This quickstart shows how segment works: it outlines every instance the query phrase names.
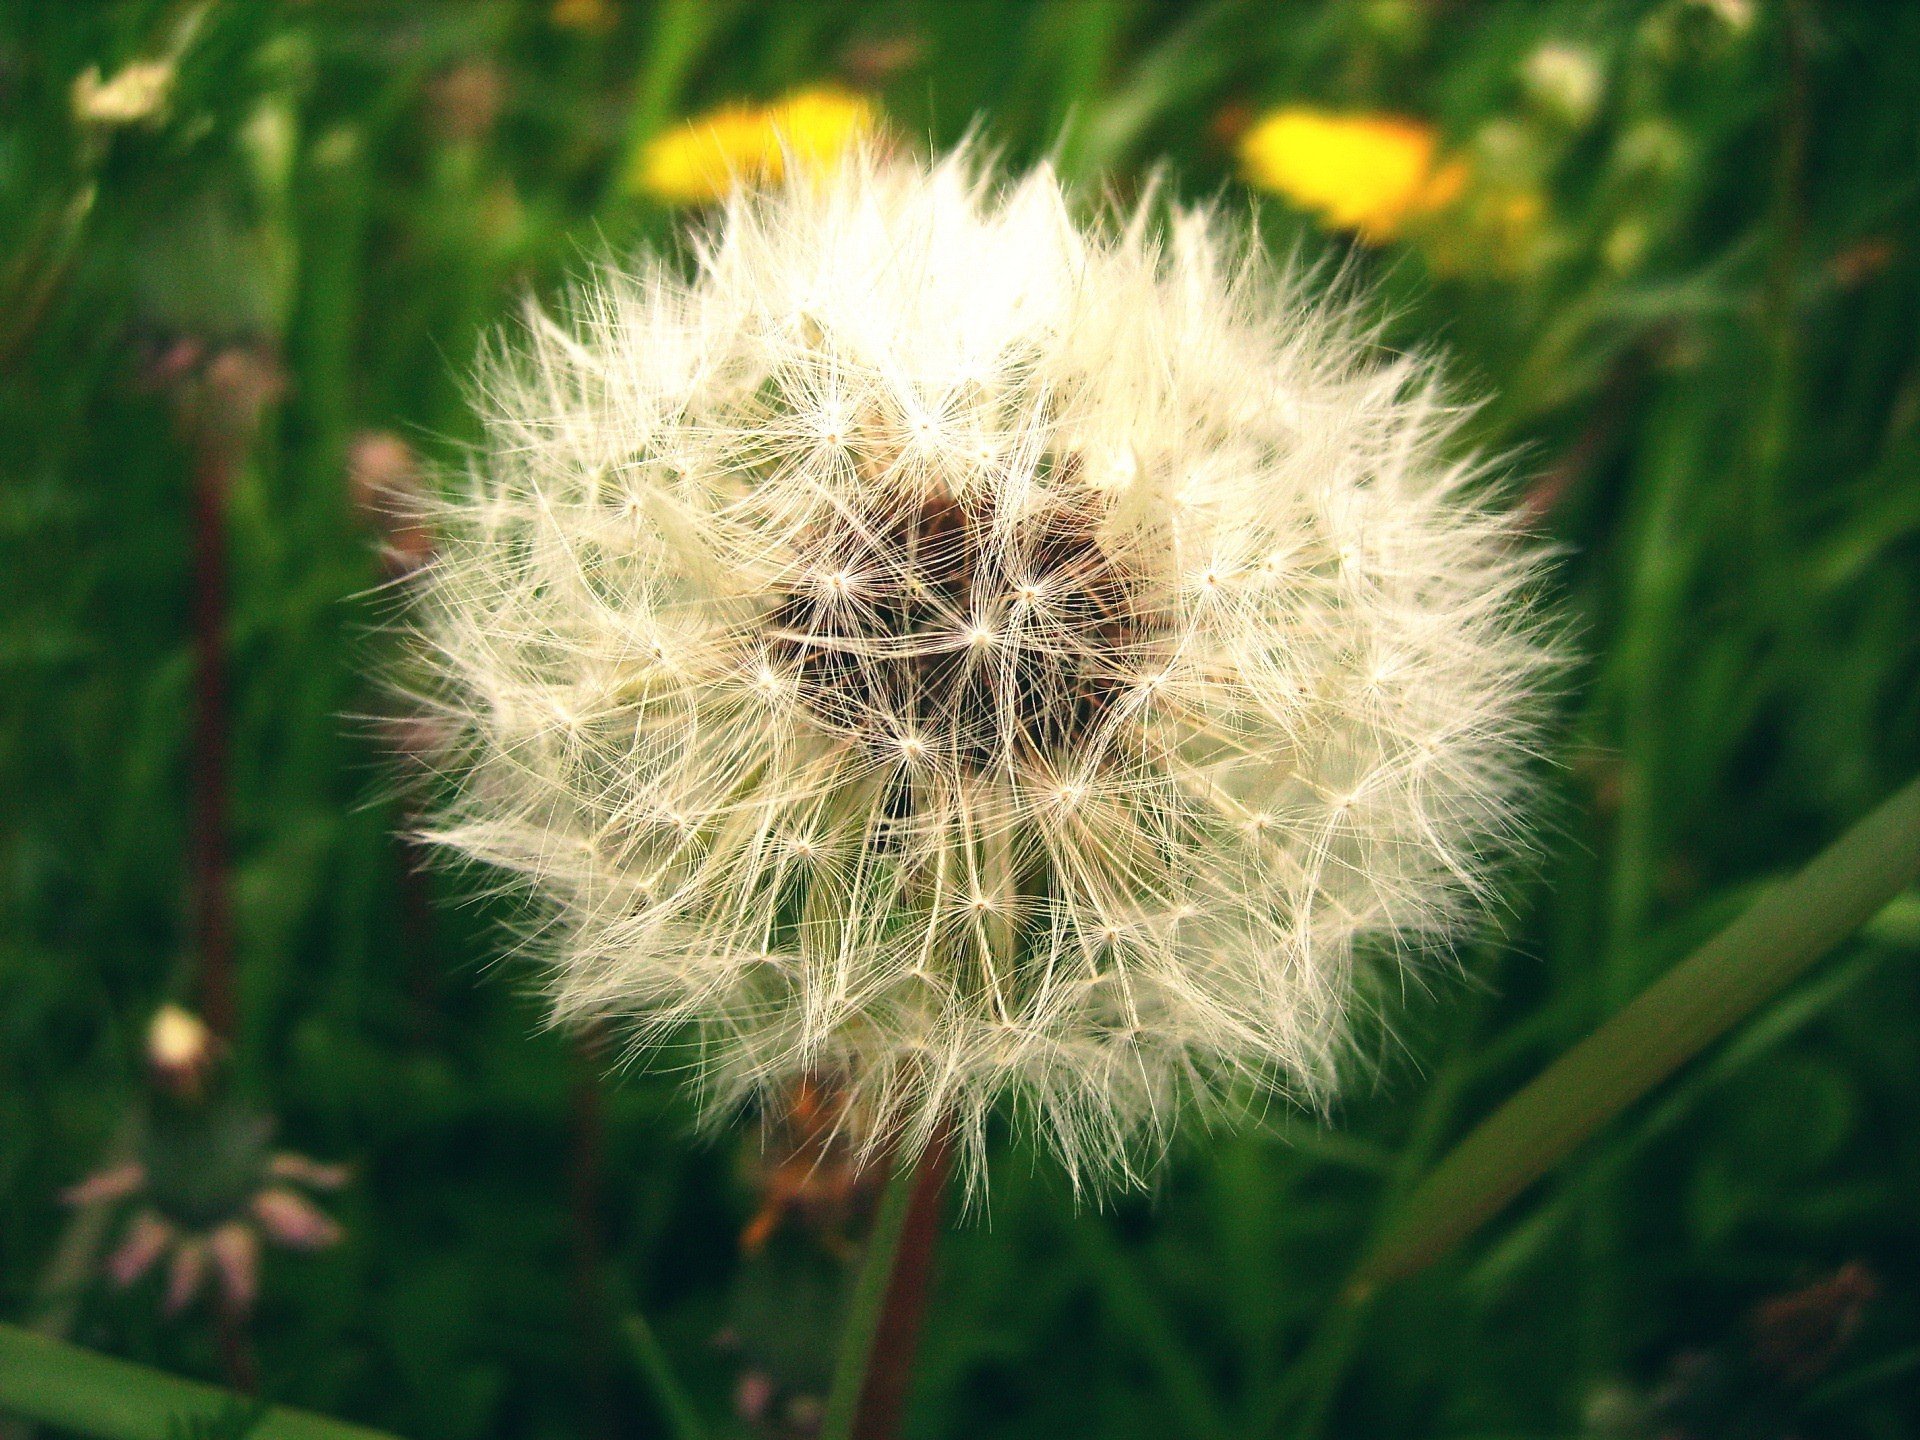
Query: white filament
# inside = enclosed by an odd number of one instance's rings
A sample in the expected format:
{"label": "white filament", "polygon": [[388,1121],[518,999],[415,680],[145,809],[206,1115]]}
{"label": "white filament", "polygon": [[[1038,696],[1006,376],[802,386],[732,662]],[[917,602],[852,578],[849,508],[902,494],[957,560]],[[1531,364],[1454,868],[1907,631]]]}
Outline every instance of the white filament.
{"label": "white filament", "polygon": [[[664,261],[593,278],[562,323],[539,316],[484,374],[487,439],[465,488],[437,515],[445,545],[422,585],[431,700],[455,725],[455,795],[430,832],[441,845],[507,872],[546,902],[541,934],[558,1015],[628,1020],[642,1041],[686,1043],[714,1114],[824,1075],[849,1092],[859,1140],[916,1149],[946,1122],[978,1179],[984,1121],[1006,1099],[1082,1184],[1137,1181],[1185,1104],[1255,1085],[1323,1101],[1378,961],[1455,935],[1481,911],[1489,864],[1510,838],[1546,653],[1524,601],[1539,564],[1506,520],[1474,499],[1478,469],[1444,453],[1457,419],[1423,362],[1381,359],[1350,311],[1314,298],[1206,211],[1083,225],[1045,169],[998,189],[968,155],[920,162],[877,154],[734,201],[696,243],[692,276]],[[847,663],[895,666],[929,655],[1006,670],[984,750],[942,734],[940,696],[887,705],[880,689],[809,694],[808,645],[852,647]],[[928,555],[887,523],[931,494],[962,500],[979,520],[982,583],[914,633],[888,634],[882,605],[921,584]],[[1032,525],[1063,503],[1094,507],[1099,548],[1150,620],[1120,632],[1095,625],[1035,559]],[[1103,696],[1079,725],[1022,736],[1091,675]]]}

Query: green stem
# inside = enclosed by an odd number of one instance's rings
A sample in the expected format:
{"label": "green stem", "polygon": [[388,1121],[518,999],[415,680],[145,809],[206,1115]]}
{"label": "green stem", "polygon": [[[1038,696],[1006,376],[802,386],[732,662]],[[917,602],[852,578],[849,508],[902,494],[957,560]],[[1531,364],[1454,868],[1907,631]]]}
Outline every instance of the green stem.
{"label": "green stem", "polygon": [[1897,896],[1920,872],[1920,780],[1913,781],[1869,815],[1791,879],[1769,890],[1741,916],[1563,1056],[1456,1145],[1410,1196],[1352,1281],[1357,1294],[1413,1273],[1447,1252],[1600,1128],[1773,996]]}
{"label": "green stem", "polygon": [[[1445,1059],[1428,1090],[1376,1209],[1371,1233],[1382,1234],[1444,1139],[1468,1080],[1482,1054],[1475,1042],[1482,1028],[1488,995],[1482,990],[1457,1012]],[[1325,1430],[1371,1316],[1372,1295],[1347,1292],[1323,1313],[1312,1338],[1279,1397],[1282,1407],[1298,1403],[1286,1433],[1294,1440],[1316,1440]]]}
{"label": "green stem", "polygon": [[[919,1165],[901,1165],[890,1178],[868,1238],[847,1314],[818,1440],[848,1440],[857,1433],[867,1436],[897,1417],[898,1403],[903,1399],[905,1375],[879,1375],[881,1368],[902,1369],[910,1362],[919,1319],[918,1304],[926,1276],[904,1274],[903,1265],[924,1267],[929,1262],[940,1189],[944,1178],[948,1140],[944,1133],[930,1144]],[[866,1413],[876,1401],[870,1393],[878,1379],[893,1391],[880,1407],[893,1413],[879,1417]],[[888,1335],[889,1324],[905,1330],[902,1335]],[[905,1246],[911,1222],[915,1233]]]}
{"label": "green stem", "polygon": [[694,1403],[674,1372],[657,1335],[642,1312],[630,1308],[622,1319],[621,1326],[636,1365],[649,1387],[674,1440],[705,1440],[705,1429]]}
{"label": "green stem", "polygon": [[704,46],[718,27],[731,18],[731,5],[723,0],[664,0],[653,20],[650,44],[630,109],[626,136],[618,163],[610,176],[604,204],[611,204],[628,187],[645,146],[665,125]]}
{"label": "green stem", "polygon": [[245,1431],[250,1440],[393,1440],[384,1433],[306,1412],[277,1407],[261,1407],[250,1397],[105,1356],[14,1326],[0,1324],[0,1412],[104,1440],[170,1440],[242,1416],[251,1421]]}
{"label": "green stem", "polygon": [[1178,1418],[1180,1432],[1201,1440],[1213,1440],[1231,1433],[1206,1376],[1176,1324],[1151,1288],[1141,1279],[1098,1215],[1074,1217],[1066,1228],[1084,1269],[1091,1272],[1101,1288],[1101,1298],[1111,1318],[1132,1336]]}

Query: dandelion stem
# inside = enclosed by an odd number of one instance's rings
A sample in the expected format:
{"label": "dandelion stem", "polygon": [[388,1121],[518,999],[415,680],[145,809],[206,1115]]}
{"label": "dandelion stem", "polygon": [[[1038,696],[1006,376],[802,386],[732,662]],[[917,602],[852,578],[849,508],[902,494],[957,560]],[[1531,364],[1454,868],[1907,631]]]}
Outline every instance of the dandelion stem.
{"label": "dandelion stem", "polygon": [[819,1440],[888,1440],[898,1433],[910,1382],[939,1225],[941,1197],[950,1163],[950,1137],[943,1127],[929,1145],[917,1166],[901,1165],[883,1193],[858,1274],[821,1427]]}
{"label": "dandelion stem", "polygon": [[257,1358],[249,1328],[247,1312],[243,1307],[230,1301],[222,1291],[216,1306],[216,1335],[222,1366],[228,1383],[238,1394],[253,1395],[259,1390]]}

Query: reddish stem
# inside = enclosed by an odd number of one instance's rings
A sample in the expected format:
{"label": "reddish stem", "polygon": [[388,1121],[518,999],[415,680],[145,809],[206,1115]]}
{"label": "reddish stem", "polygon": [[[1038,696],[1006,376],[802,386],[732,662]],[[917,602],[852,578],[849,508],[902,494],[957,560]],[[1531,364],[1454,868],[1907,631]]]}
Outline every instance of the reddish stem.
{"label": "reddish stem", "polygon": [[226,1377],[232,1389],[251,1396],[258,1391],[258,1367],[246,1312],[227,1302],[223,1296],[216,1303],[216,1319],[217,1341]]}
{"label": "reddish stem", "polygon": [[929,1291],[932,1263],[939,1233],[944,1187],[951,1165],[951,1136],[943,1127],[922,1155],[877,1329],[852,1432],[856,1440],[893,1440],[900,1432]]}
{"label": "reddish stem", "polygon": [[227,845],[228,825],[228,716],[225,653],[227,576],[225,507],[232,485],[236,448],[221,436],[199,433],[193,442],[192,560],[193,566],[192,623],[195,661],[191,865],[198,959],[198,985],[202,1016],[216,1036],[232,1041],[237,1012]]}

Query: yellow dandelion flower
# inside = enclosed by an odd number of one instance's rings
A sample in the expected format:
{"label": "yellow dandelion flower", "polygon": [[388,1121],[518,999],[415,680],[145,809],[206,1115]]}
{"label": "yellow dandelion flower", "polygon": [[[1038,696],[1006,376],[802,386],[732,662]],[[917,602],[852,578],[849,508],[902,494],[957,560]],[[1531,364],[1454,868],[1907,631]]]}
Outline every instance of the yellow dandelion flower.
{"label": "yellow dandelion flower", "polygon": [[867,96],[829,85],[799,89],[771,108],[770,117],[773,130],[782,138],[792,158],[809,166],[829,164],[845,154],[854,143],[873,128],[877,115],[875,106]]}
{"label": "yellow dandelion flower", "polygon": [[780,179],[790,161],[808,169],[831,165],[874,127],[878,117],[874,103],[867,97],[831,85],[801,89],[767,105],[733,103],[690,119],[648,142],[638,158],[632,182],[637,191],[668,204],[698,204],[722,198],[740,183]]}
{"label": "yellow dandelion flower", "polygon": [[724,195],[739,178],[763,172],[768,162],[768,128],[763,107],[733,103],[681,123],[649,141],[640,154],[633,179],[636,190],[673,205],[699,203]]}
{"label": "yellow dandelion flower", "polygon": [[1353,232],[1370,243],[1394,239],[1410,220],[1447,206],[1460,195],[1468,176],[1463,162],[1442,159],[1435,130],[1422,121],[1391,115],[1333,113],[1305,107],[1284,107],[1261,118],[1241,139],[1238,152],[1247,181],[1317,215],[1329,227]]}

